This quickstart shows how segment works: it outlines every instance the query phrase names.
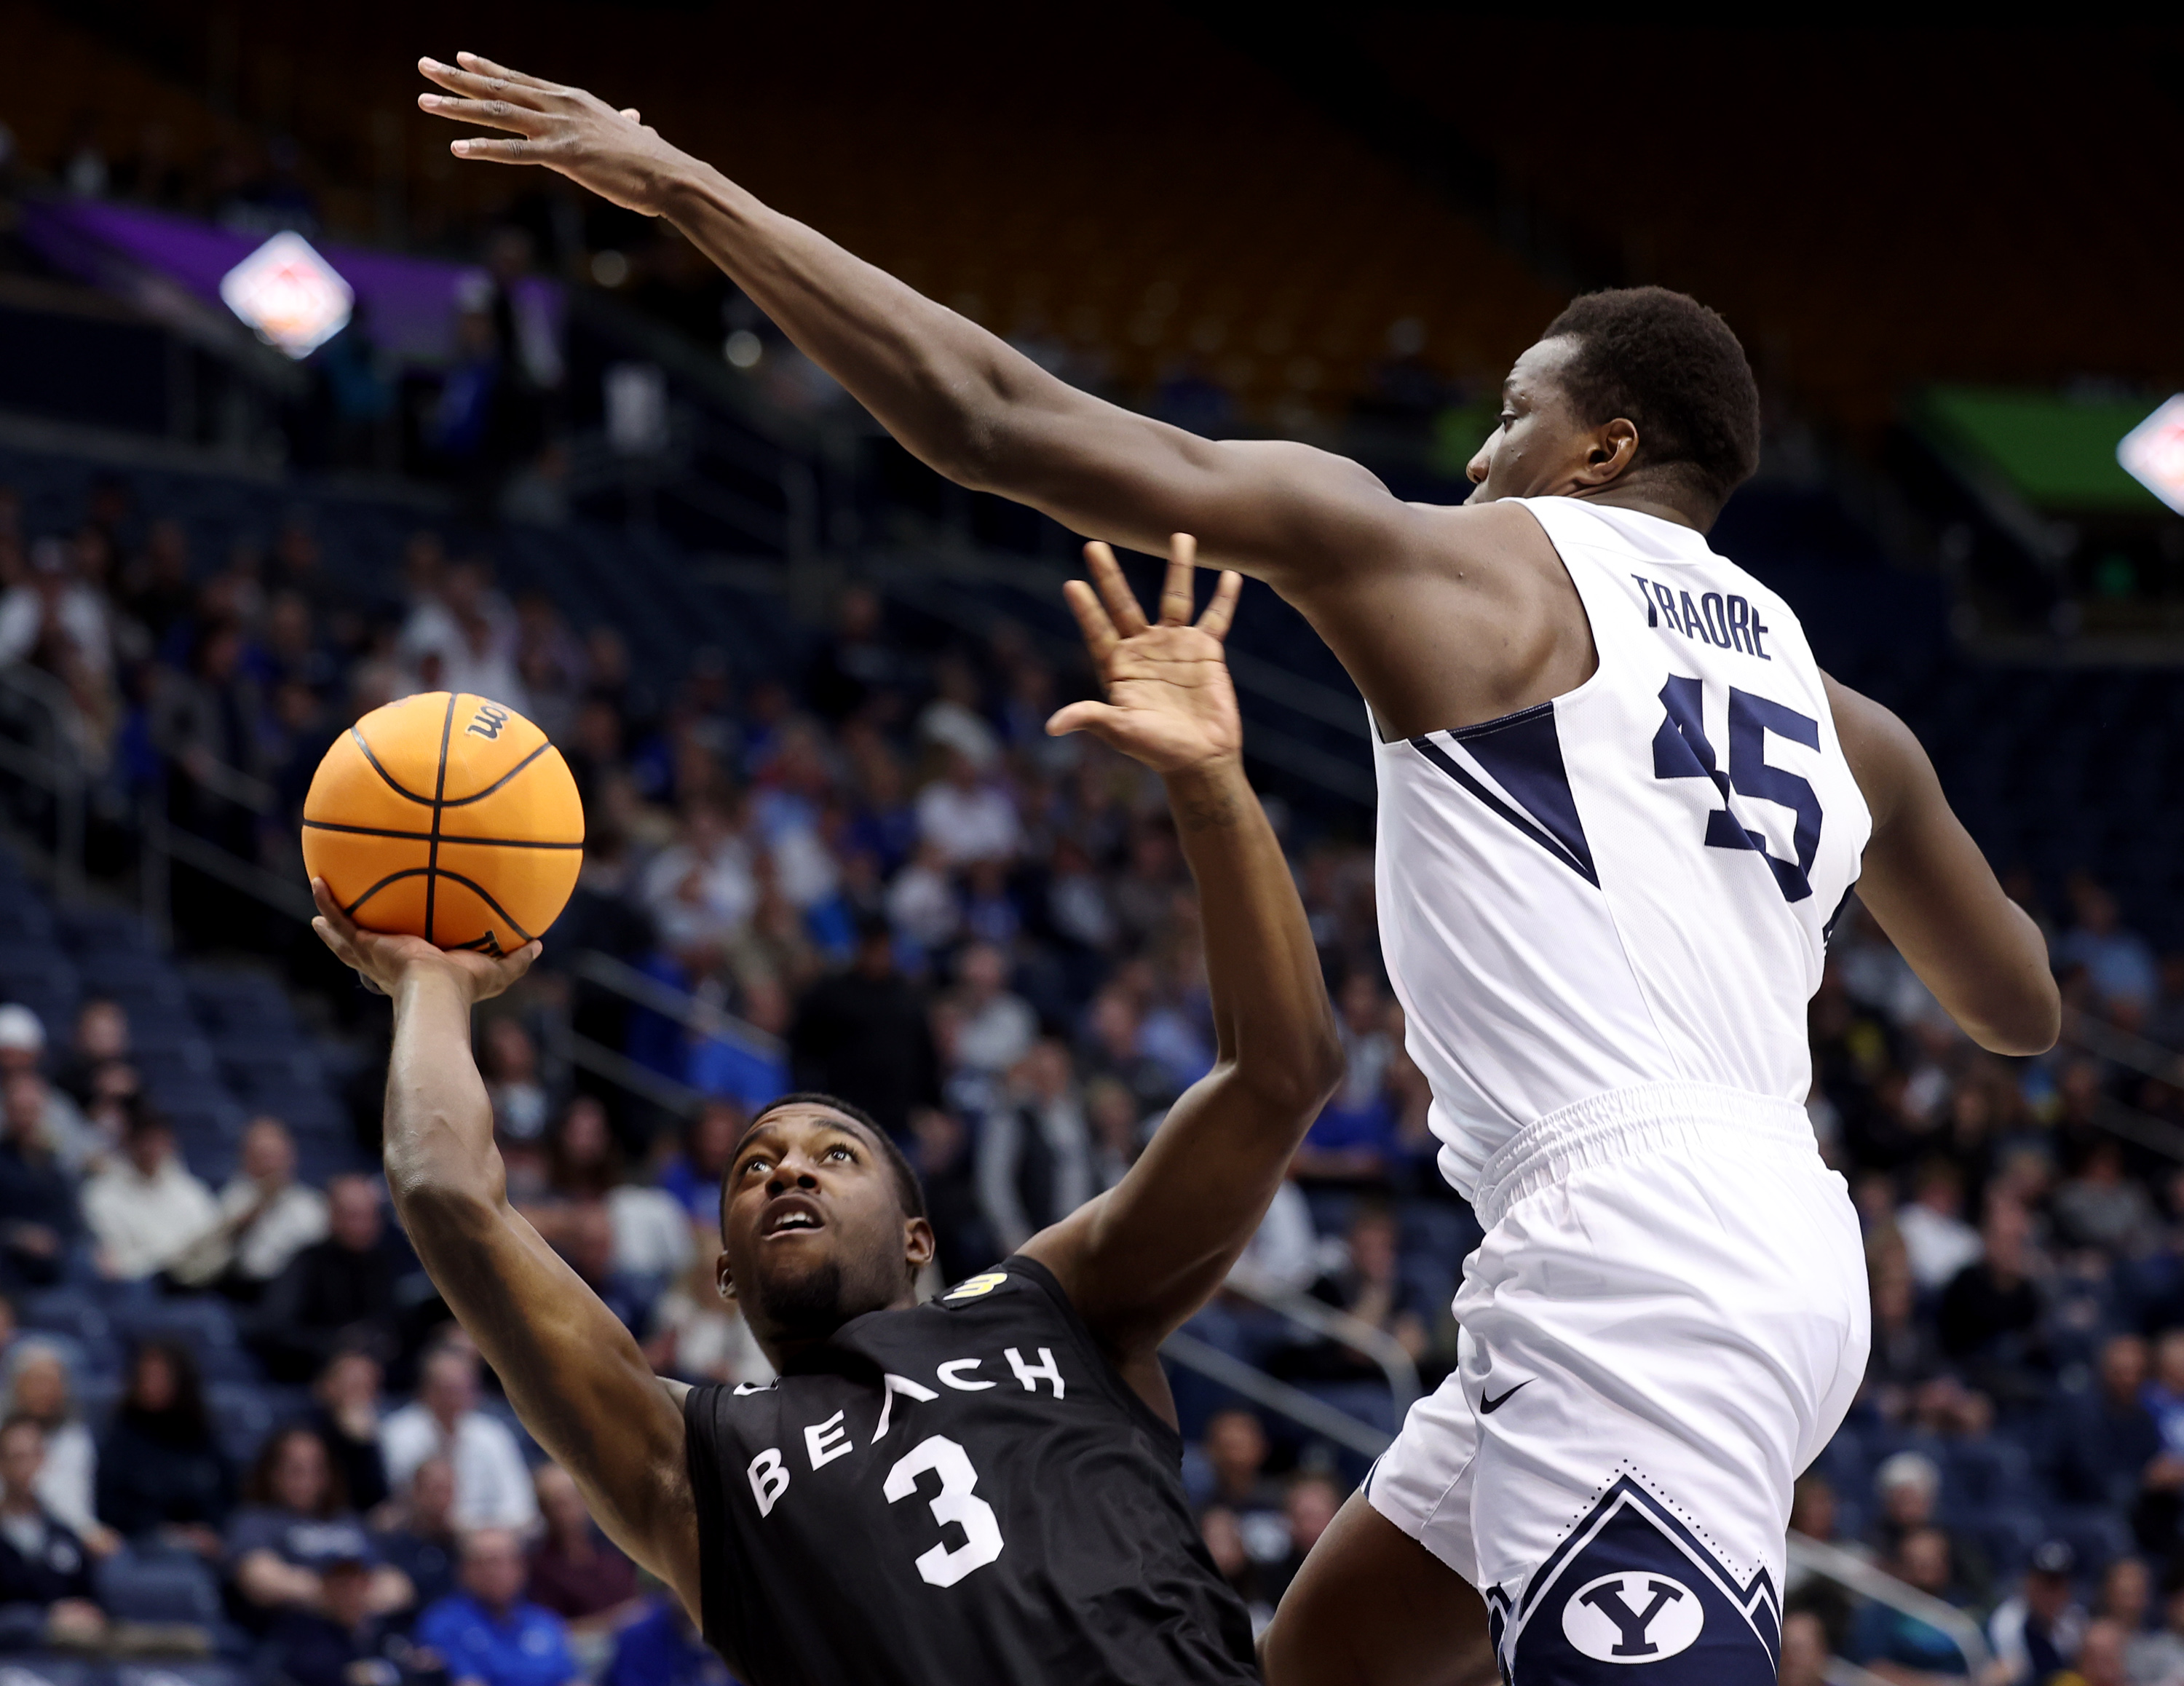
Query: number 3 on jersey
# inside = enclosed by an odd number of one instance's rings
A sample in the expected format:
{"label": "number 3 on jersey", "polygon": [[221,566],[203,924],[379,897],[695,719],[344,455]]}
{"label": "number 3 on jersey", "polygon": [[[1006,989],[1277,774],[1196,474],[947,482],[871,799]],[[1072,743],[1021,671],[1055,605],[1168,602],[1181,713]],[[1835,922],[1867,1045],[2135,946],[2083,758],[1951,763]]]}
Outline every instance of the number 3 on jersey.
{"label": "number 3 on jersey", "polygon": [[933,1435],[920,1443],[890,1467],[883,1485],[883,1495],[890,1505],[915,1494],[919,1475],[932,1472],[940,1477],[940,1489],[928,1503],[936,1523],[957,1525],[964,1533],[963,1542],[953,1547],[938,1544],[916,1557],[914,1563],[924,1582],[939,1588],[951,1587],[976,1569],[998,1559],[1005,1544],[993,1508],[972,1493],[978,1477],[961,1444],[944,1436]]}
{"label": "number 3 on jersey", "polygon": [[[1766,762],[1765,734],[1769,732],[1815,749],[1820,745],[1818,721],[1781,704],[1732,687],[1728,693],[1730,749],[1728,768],[1721,771],[1704,725],[1704,693],[1701,680],[1671,675],[1659,695],[1667,715],[1652,743],[1655,776],[1661,779],[1708,778],[1717,787],[1723,805],[1708,813],[1703,843],[1709,847],[1757,851],[1767,861],[1786,901],[1796,903],[1812,894],[1808,875],[1817,852],[1823,816],[1811,783],[1801,776]],[[1743,826],[1731,805],[1731,795],[1775,802],[1794,813],[1793,862],[1770,853],[1763,833]]]}

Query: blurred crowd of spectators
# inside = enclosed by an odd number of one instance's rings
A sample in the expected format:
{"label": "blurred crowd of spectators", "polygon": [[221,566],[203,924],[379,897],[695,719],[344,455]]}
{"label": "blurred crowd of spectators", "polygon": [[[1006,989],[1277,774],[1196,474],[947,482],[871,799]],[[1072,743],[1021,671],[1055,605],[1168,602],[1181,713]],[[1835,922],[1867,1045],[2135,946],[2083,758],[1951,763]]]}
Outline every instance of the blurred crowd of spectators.
{"label": "blurred crowd of spectators", "polygon": [[[531,715],[563,748],[584,798],[590,837],[580,885],[537,983],[482,1018],[477,1045],[515,1199],[671,1372],[697,1380],[758,1380],[765,1360],[710,1281],[718,1174],[750,1106],[792,1085],[843,1093],[898,1134],[926,1181],[947,1278],[982,1268],[1119,1177],[1213,1053],[1195,896],[1155,779],[1093,743],[1043,733],[1067,685],[1015,634],[938,646],[907,637],[878,594],[851,585],[806,648],[749,675],[700,650],[681,674],[637,671],[612,626],[574,627],[543,597],[504,598],[487,564],[420,532],[399,559],[399,594],[376,598],[324,570],[306,518],[225,558],[192,558],[185,531],[108,487],[72,533],[25,534],[0,492],[0,659],[42,667],[78,701],[85,750],[118,786],[160,793],[174,821],[281,871],[296,871],[294,815],[324,746],[364,709],[422,688],[474,690]],[[1869,919],[1845,917],[1812,1011],[1814,1127],[1865,1222],[1875,1314],[1872,1367],[1848,1425],[1800,1488],[1798,1526],[1990,1621],[2011,1680],[2184,1681],[2184,1180],[2170,1143],[2184,1138],[2184,958],[2155,955],[2091,875],[2049,904],[2015,879],[2013,891],[2047,925],[2068,1000],[2130,1063],[2065,1046],[2032,1061],[1985,1056],[1956,1032]],[[111,1414],[85,1414],[67,1347],[27,1334],[10,1349],[11,1426],[0,1434],[0,1577],[56,1631],[98,1620],[85,1565],[125,1542],[161,1541],[220,1567],[232,1621],[304,1646],[409,1627],[445,1655],[532,1652],[525,1624],[569,1620],[579,1667],[605,1667],[610,1629],[669,1648],[689,1637],[637,1593],[555,1471],[531,1471],[504,1416],[481,1405],[474,1358],[445,1331],[369,1178],[303,1188],[278,1120],[254,1125],[226,1187],[198,1182],[148,1105],[116,1110],[103,1084],[128,1048],[125,1015],[95,1001],[68,1027],[0,1014],[8,1134],[0,1145],[1,1263],[34,1287],[41,1260],[78,1247],[103,1291],[218,1298],[232,1307],[254,1384],[315,1390],[239,1477],[207,1425],[191,1352],[154,1344],[134,1353]],[[1198,1321],[1201,1338],[1386,1427],[1390,1341],[1432,1386],[1454,1356],[1450,1294],[1477,1228],[1434,1172],[1424,1093],[1379,962],[1369,849],[1305,833],[1279,811],[1338,1010],[1350,1067],[1247,1257],[1239,1287]],[[1180,1389],[1208,1549],[1257,1611],[1268,1611],[1355,1474],[1319,1445],[1212,1388]],[[1902,1682],[1963,1668],[1939,1631],[1804,1583],[1795,1631]],[[704,1099],[682,1116],[590,1082],[553,1057],[555,1015]],[[604,997],[554,965],[586,950],[609,954],[699,1004],[680,1018]],[[1311,1336],[1263,1302],[1308,1294],[1375,1332]],[[591,1609],[571,1587],[624,1589]]]}

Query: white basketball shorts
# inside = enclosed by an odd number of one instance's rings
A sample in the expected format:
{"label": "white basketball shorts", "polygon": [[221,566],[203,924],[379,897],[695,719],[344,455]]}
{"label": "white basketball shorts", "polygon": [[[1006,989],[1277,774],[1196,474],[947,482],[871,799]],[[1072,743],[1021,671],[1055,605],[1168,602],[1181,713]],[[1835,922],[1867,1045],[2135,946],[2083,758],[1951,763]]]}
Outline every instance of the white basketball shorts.
{"label": "white basketball shorts", "polygon": [[1860,1229],[1843,1180],[1820,1161],[1807,1117],[1798,1106],[1714,1086],[1669,1082],[1609,1092],[1551,1115],[1524,1130],[1485,1166],[1474,1205],[1486,1236],[1467,1265],[1453,1310],[1461,1327],[1458,1366],[1435,1394],[1418,1402],[1366,1483],[1368,1502],[1482,1592],[1506,1678],[1515,1685],[1757,1686],[1775,1679],[1791,1483],[1826,1444],[1851,1403],[1865,1367],[1870,1326]]}

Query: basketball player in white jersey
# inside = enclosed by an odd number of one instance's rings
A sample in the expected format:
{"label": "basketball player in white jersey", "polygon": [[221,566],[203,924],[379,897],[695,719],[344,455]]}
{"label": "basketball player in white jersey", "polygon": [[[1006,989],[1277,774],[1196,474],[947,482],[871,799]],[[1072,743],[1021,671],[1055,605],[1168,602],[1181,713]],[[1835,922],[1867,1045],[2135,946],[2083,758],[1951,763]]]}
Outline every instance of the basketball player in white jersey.
{"label": "basketball player in white jersey", "polygon": [[1804,1019],[1830,922],[1852,886],[1921,978],[1982,1047],[2022,1055],[2053,1043],[2060,1008],[2037,928],[2007,899],[1902,723],[1820,673],[1788,605],[1706,545],[1705,531],[1758,458],[1758,402],[1745,356],[1722,320],[1685,297],[1651,287],[1580,298],[1515,364],[1464,507],[1406,504],[1359,465],[1298,443],[1207,441],[1091,398],[668,144],[630,112],[465,54],[456,67],[425,61],[425,109],[502,132],[453,142],[459,158],[545,164],[627,208],[667,217],[919,458],[962,484],[1023,501],[1084,534],[1156,553],[1176,531],[1196,533],[1206,559],[1262,578],[1303,612],[1344,663],[1370,705],[1381,794],[1378,853],[1382,938],[1415,1058],[1431,1081],[1441,1167],[1486,1228],[1457,1299],[1462,1355],[1319,1544],[1286,1599],[1263,1648],[1269,1681],[1427,1686],[1506,1674],[1518,1685],[1773,1681],[1791,1482],[1834,1431],[1864,1371],[1869,1333],[1859,1231],[1841,1181],[1822,1166],[1802,1108],[1811,1077]]}

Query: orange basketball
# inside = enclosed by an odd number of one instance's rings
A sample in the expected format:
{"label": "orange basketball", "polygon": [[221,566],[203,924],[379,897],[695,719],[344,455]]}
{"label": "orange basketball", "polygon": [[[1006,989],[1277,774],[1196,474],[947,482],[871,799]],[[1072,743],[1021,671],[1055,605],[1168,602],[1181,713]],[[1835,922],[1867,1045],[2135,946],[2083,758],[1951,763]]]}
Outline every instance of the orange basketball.
{"label": "orange basketball", "polygon": [[423,936],[440,947],[506,954],[545,931],[566,904],[579,873],[584,832],[581,800],[566,762],[537,726],[505,706],[473,694],[438,692],[410,696],[368,713],[329,748],[315,774],[304,806],[302,844],[306,866],[364,928]]}

